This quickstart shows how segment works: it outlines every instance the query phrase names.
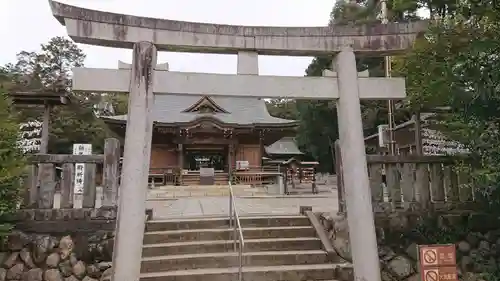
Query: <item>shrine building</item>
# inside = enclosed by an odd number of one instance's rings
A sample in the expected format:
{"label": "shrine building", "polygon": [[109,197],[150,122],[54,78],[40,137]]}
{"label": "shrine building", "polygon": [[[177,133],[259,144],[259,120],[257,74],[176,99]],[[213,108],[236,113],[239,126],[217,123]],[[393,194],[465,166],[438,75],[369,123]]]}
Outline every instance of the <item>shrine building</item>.
{"label": "shrine building", "polygon": [[[215,175],[215,181],[220,184],[227,183],[232,172],[243,169],[262,172],[262,162],[266,155],[265,148],[287,137],[295,136],[298,123],[294,120],[283,119],[271,116],[268,111],[264,100],[252,97],[223,97],[172,95],[156,95],[153,110],[154,125],[153,129],[152,148],[150,162],[150,179],[161,184],[175,184],[180,185],[199,184],[200,178],[200,170],[211,170]],[[112,130],[124,138],[125,134],[127,115],[101,117]],[[273,155],[280,154],[277,149],[273,149]]]}

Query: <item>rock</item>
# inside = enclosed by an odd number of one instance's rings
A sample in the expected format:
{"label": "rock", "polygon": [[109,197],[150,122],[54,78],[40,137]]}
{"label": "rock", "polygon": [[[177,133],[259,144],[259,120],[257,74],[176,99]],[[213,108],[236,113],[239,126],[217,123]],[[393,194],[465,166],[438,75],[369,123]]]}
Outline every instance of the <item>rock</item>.
{"label": "rock", "polygon": [[9,254],[10,253],[4,252],[0,252],[0,265],[1,263],[1,262],[5,261]]}
{"label": "rock", "polygon": [[475,261],[473,265],[474,269],[473,271],[477,273],[495,272],[497,268],[496,260],[493,257],[489,259],[479,262]]}
{"label": "rock", "polygon": [[101,272],[97,266],[95,265],[90,265],[88,266],[87,267],[87,275],[93,278],[100,278],[101,276]]}
{"label": "rock", "polygon": [[33,268],[23,273],[22,281],[43,281],[43,270],[39,268]]}
{"label": "rock", "polygon": [[466,240],[473,248],[477,246],[480,240],[480,235],[477,233],[469,233],[466,238]]}
{"label": "rock", "polygon": [[394,258],[396,255],[393,250],[389,247],[385,246],[381,246],[379,247],[378,248],[378,254],[380,259],[384,261],[388,261]]}
{"label": "rock", "polygon": [[470,272],[467,272],[462,276],[462,280],[467,281],[478,281],[478,275],[477,277],[474,273]]}
{"label": "rock", "polygon": [[458,246],[458,250],[462,253],[465,254],[469,253],[469,252],[471,249],[471,247],[469,243],[465,241],[460,241],[457,246]]}
{"label": "rock", "polygon": [[[384,281],[396,281],[393,275],[390,273],[384,270],[382,271],[381,272],[381,280]],[[351,279],[349,280],[353,280],[355,279]]]}
{"label": "rock", "polygon": [[101,262],[97,264],[97,268],[98,267],[100,271],[104,271],[112,266],[112,262]]}
{"label": "rock", "polygon": [[17,261],[19,256],[19,252],[14,252],[10,254],[4,262],[3,265],[8,269],[12,267],[16,264]]}
{"label": "rock", "polygon": [[390,218],[389,220],[389,224],[391,229],[400,231],[405,230],[408,226],[408,219],[406,216],[402,215],[403,216],[395,216]]}
{"label": "rock", "polygon": [[8,270],[6,275],[6,279],[9,280],[21,280],[25,267],[24,263],[17,263]]}
{"label": "rock", "polygon": [[495,231],[490,231],[488,232],[484,235],[487,241],[491,243],[495,243],[496,241],[499,237],[500,232],[497,230]]}
{"label": "rock", "polygon": [[412,262],[407,258],[403,256],[396,256],[395,258],[391,260],[388,264],[389,269],[396,274],[397,274],[399,281],[403,278],[407,277],[414,273]]}
{"label": "rock", "polygon": [[346,259],[345,260],[350,262],[352,261],[352,257],[349,240],[343,237],[336,237],[332,242],[333,247],[342,259]]}
{"label": "rock", "polygon": [[407,281],[421,281],[421,275],[419,274],[415,274],[410,277],[405,280]]}
{"label": "rock", "polygon": [[31,237],[28,235],[22,232],[18,231],[13,231],[8,237],[7,244],[7,248],[11,251],[19,251],[31,242]]}
{"label": "rock", "polygon": [[481,256],[478,250],[476,249],[472,249],[469,253],[469,255],[473,260],[477,260],[481,259]]}
{"label": "rock", "polygon": [[337,280],[343,281],[354,280],[354,275],[353,268],[351,267],[336,267],[334,271],[335,272],[334,274]]}
{"label": "rock", "polygon": [[111,281],[112,273],[113,273],[112,268],[108,268],[108,269],[104,271],[101,277],[100,281]]}
{"label": "rock", "polygon": [[500,253],[499,248],[500,250],[500,247],[496,244],[491,244],[490,253],[493,256],[498,258],[498,257]]}
{"label": "rock", "polygon": [[27,248],[23,248],[19,254],[20,259],[22,260],[29,269],[35,268],[36,266],[33,261],[30,250]]}
{"label": "rock", "polygon": [[469,256],[463,256],[460,261],[459,266],[463,272],[469,272],[473,270],[473,266],[474,262],[473,258],[472,258]]}
{"label": "rock", "polygon": [[57,240],[49,235],[40,235],[36,237],[32,253],[33,261],[34,259],[35,264],[39,264],[44,263],[48,255],[57,245]]}
{"label": "rock", "polygon": [[64,279],[64,281],[79,281],[79,279],[72,275]]}
{"label": "rock", "polygon": [[73,265],[77,264],[78,260],[76,257],[77,256],[73,253],[71,254],[70,255],[69,260],[72,266],[75,266]]}
{"label": "rock", "polygon": [[329,231],[333,229],[333,222],[332,218],[329,213],[322,213],[320,216],[320,220],[322,224],[324,229],[327,231]]}
{"label": "rock", "polygon": [[0,281],[5,281],[6,279],[7,270],[3,268],[0,268]]}
{"label": "rock", "polygon": [[80,279],[84,277],[86,273],[86,267],[84,262],[82,261],[78,261],[73,267],[73,275]]}
{"label": "rock", "polygon": [[65,261],[60,262],[58,266],[61,273],[63,277],[70,277],[72,274],[72,266],[73,266],[70,261],[71,260],[65,260]]}
{"label": "rock", "polygon": [[407,247],[406,252],[410,258],[412,258],[414,260],[418,260],[418,245],[416,243],[412,243]]}
{"label": "rock", "polygon": [[337,216],[337,217],[332,218],[334,231],[336,234],[337,235],[343,235],[348,236],[348,223],[346,218],[340,217]]}
{"label": "rock", "polygon": [[47,253],[53,250],[58,244],[58,240],[55,238],[49,235],[39,235],[35,240],[36,246],[40,248],[40,250],[45,251],[43,252]]}
{"label": "rock", "polygon": [[484,240],[483,240],[479,242],[479,246],[478,247],[479,249],[488,250],[490,249],[490,243],[488,241]]}
{"label": "rock", "polygon": [[97,281],[99,280],[89,277],[90,276],[85,276],[82,281]]}
{"label": "rock", "polygon": [[70,237],[72,236],[66,236],[62,237],[59,243],[59,252],[62,259],[64,260],[68,258],[69,258],[73,251],[74,247],[74,243],[72,238]]}
{"label": "rock", "polygon": [[48,269],[44,274],[44,280],[47,281],[63,281],[63,278],[59,270],[55,269]]}
{"label": "rock", "polygon": [[46,265],[50,268],[57,268],[61,259],[59,254],[57,253],[53,253],[49,255],[46,260]]}

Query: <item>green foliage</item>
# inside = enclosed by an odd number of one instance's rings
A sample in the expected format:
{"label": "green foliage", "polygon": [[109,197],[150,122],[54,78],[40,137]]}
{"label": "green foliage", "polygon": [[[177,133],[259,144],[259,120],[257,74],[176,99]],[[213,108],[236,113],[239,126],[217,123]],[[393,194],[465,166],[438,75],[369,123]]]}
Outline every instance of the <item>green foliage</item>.
{"label": "green foliage", "polygon": [[476,187],[485,201],[484,207],[492,211],[500,211],[499,189],[500,175],[500,114],[498,110],[500,105],[500,60],[498,53],[500,49],[500,24],[496,21],[490,21],[491,13],[486,17],[482,14],[466,18],[462,15],[445,19],[439,24],[432,27],[427,36],[418,42],[415,49],[404,57],[397,64],[397,72],[407,78],[408,106],[416,109],[429,108],[446,105],[450,107],[449,113],[440,115],[443,122],[443,132],[451,138],[464,144],[471,152],[473,168],[471,172]]}
{"label": "green foliage", "polygon": [[20,198],[21,184],[24,169],[26,165],[24,157],[21,151],[17,145],[19,134],[19,126],[11,110],[11,102],[4,90],[0,89],[0,120],[3,120],[0,123],[0,240],[9,232],[12,226],[8,223],[7,218],[12,212],[16,210]]}
{"label": "green foliage", "polygon": [[297,120],[297,112],[296,103],[294,100],[278,99],[274,99],[272,100],[266,101],[266,105],[269,112],[272,116],[285,119],[293,120]]}
{"label": "green foliage", "polygon": [[[41,51],[37,52],[22,51],[17,56],[17,62],[6,66],[5,70],[16,82],[15,88],[22,90],[45,91],[62,91],[67,93],[71,101],[69,105],[57,106],[52,109],[50,126],[49,153],[71,153],[73,143],[91,143],[97,153],[102,152],[105,138],[113,136],[103,121],[95,115],[96,105],[105,100],[109,101],[118,106],[118,114],[125,114],[127,97],[123,95],[113,94],[105,96],[99,94],[77,93],[71,92],[71,68],[83,66],[85,55],[81,49],[70,40],[63,37],[55,37],[45,44],[41,44]],[[19,111],[19,120],[26,121],[36,119],[41,120],[41,113],[40,108],[24,108]],[[30,83],[26,85],[22,83],[28,76]]]}

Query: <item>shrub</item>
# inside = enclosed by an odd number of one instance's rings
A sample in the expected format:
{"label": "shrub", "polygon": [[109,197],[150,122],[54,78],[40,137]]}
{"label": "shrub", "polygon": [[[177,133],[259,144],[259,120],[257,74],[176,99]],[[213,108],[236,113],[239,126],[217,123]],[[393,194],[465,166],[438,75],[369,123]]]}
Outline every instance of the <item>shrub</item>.
{"label": "shrub", "polygon": [[19,126],[12,110],[11,101],[6,93],[0,87],[0,177],[0,239],[8,234],[12,226],[8,221],[9,215],[16,210],[20,199],[21,184],[24,170],[26,166],[24,155],[18,145],[19,133]]}

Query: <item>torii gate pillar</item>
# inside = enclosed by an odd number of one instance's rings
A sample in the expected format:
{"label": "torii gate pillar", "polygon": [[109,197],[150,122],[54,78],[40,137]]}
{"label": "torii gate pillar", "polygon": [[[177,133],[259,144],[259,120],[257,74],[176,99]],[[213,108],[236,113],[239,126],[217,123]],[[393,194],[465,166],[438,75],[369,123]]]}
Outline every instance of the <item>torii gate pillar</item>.
{"label": "torii gate pillar", "polygon": [[153,82],[154,71],[157,61],[157,49],[154,44],[147,42],[137,42],[133,48],[133,60],[130,75],[128,110],[123,163],[119,196],[117,226],[113,255],[113,281],[138,280],[140,271],[145,222],[146,197],[151,148],[153,123],[151,111],[154,104]]}
{"label": "torii gate pillar", "polygon": [[339,52],[334,62],[336,67],[339,95],[337,106],[340,144],[343,167],[343,181],[344,181],[350,244],[353,259],[355,280],[381,281],[378,251],[369,183],[361,115],[359,90],[355,56],[352,48],[346,47]]}

